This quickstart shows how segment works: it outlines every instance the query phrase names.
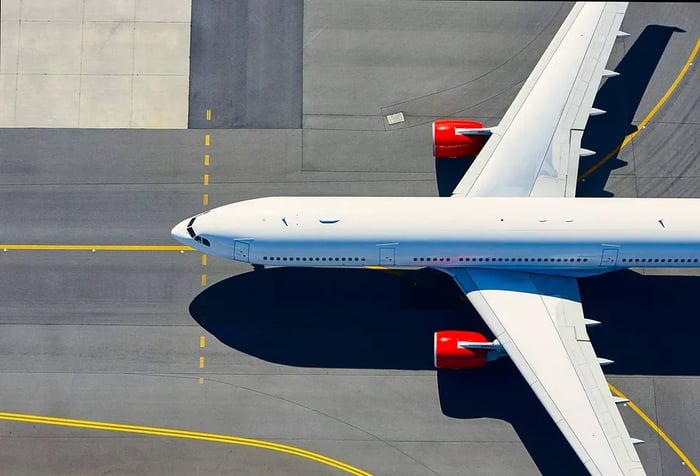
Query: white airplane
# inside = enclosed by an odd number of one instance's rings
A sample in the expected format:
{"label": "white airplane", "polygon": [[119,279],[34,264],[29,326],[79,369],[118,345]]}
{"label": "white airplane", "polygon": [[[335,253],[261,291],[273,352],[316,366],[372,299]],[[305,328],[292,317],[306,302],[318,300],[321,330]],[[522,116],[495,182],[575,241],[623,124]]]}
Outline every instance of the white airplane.
{"label": "white airplane", "polygon": [[610,361],[597,357],[585,328],[597,322],[584,318],[576,278],[632,267],[699,267],[700,251],[700,200],[678,199],[575,198],[579,157],[591,153],[580,147],[588,116],[604,112],[591,107],[602,79],[616,74],[605,69],[615,38],[627,35],[619,31],[627,3],[580,3],[575,5],[498,126],[490,128],[468,121],[438,121],[433,125],[435,153],[439,158],[479,154],[449,198],[309,197],[272,197],[234,203],[191,217],[174,227],[171,234],[181,242],[208,254],[260,266],[362,267],[432,267],[451,275],[497,338],[490,343],[483,335],[465,331],[444,331],[435,333],[435,365],[439,368],[472,368],[508,354],[590,473],[594,475],[645,475],[631,438],[615,405],[623,400],[612,396],[600,366]]}

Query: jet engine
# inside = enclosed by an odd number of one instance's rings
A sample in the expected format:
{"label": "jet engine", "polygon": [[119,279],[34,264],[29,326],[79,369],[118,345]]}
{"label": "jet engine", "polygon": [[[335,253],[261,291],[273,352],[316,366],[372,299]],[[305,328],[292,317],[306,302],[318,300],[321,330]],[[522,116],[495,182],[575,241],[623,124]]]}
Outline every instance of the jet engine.
{"label": "jet engine", "polygon": [[449,330],[434,332],[434,366],[439,369],[470,369],[482,367],[488,362],[498,359],[501,355],[505,355],[505,351],[497,340],[490,342],[480,333],[469,331],[462,331]]}
{"label": "jet engine", "polygon": [[433,122],[433,136],[434,156],[437,158],[459,158],[476,156],[481,150],[490,134],[489,128],[484,128],[482,123],[474,121],[447,119]]}

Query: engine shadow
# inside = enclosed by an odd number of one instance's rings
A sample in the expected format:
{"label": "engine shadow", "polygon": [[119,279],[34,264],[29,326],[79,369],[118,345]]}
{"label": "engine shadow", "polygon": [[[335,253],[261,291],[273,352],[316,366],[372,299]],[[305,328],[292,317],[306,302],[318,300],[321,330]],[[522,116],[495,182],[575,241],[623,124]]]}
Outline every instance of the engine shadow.
{"label": "engine shadow", "polygon": [[475,157],[457,158],[439,158],[435,157],[435,166],[438,195],[441,197],[449,197],[457,185],[474,161]]}
{"label": "engine shadow", "polygon": [[636,112],[653,74],[674,32],[683,32],[680,28],[655,25],[650,25],[645,28],[614,70],[621,75],[606,79],[596,96],[593,107],[606,111],[605,114],[589,117],[582,141],[582,147],[597,153],[588,157],[582,157],[579,164],[579,177],[586,176],[577,185],[577,197],[598,197],[613,196],[605,188],[612,172],[629,164],[618,158],[620,147],[626,137],[637,129],[632,124]]}

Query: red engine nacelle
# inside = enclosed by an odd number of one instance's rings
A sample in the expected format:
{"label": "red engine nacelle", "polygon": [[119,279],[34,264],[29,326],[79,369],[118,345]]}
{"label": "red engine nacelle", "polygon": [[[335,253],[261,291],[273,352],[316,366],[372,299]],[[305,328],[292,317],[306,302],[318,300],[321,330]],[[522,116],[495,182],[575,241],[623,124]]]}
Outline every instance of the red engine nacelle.
{"label": "red engine nacelle", "polygon": [[483,147],[486,140],[486,136],[482,134],[470,134],[464,135],[455,133],[455,129],[482,129],[484,125],[479,122],[464,120],[441,120],[433,122],[433,136],[434,156],[437,158],[459,158],[476,156]]}
{"label": "red engine nacelle", "polygon": [[463,348],[458,346],[458,342],[488,342],[485,336],[477,332],[465,331],[439,331],[434,333],[434,364],[437,369],[470,369],[482,367],[486,364],[488,350]]}

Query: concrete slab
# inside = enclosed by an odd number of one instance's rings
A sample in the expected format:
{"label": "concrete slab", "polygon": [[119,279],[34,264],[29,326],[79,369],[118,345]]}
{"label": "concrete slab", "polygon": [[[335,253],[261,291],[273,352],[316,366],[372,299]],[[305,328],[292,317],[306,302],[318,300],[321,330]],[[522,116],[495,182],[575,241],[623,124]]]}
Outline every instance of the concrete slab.
{"label": "concrete slab", "polygon": [[125,101],[121,98],[132,97],[132,75],[83,75],[81,79],[79,120],[78,127],[115,128],[129,128],[132,124],[132,112],[130,102]]}
{"label": "concrete slab", "polygon": [[76,126],[78,124],[80,85],[80,75],[65,75],[53,74],[49,75],[19,74],[17,78],[17,92],[15,120],[15,127],[64,127],[68,125]]}
{"label": "concrete slab", "polygon": [[134,26],[135,30],[134,34],[133,71],[135,75],[178,75],[186,79],[189,71],[189,59],[190,27],[189,23],[164,23],[136,22]]}
{"label": "concrete slab", "polygon": [[[85,22],[97,21],[133,22],[136,14],[135,5],[135,0],[85,0],[84,5],[84,14],[83,18]],[[171,2],[173,6],[177,2]]]}
{"label": "concrete slab", "polygon": [[191,8],[192,0],[135,0],[135,21],[140,22],[163,22],[172,23],[176,22],[189,23],[191,16]]}
{"label": "concrete slab", "polygon": [[143,76],[137,75],[133,77],[131,128],[140,128],[183,129],[187,127],[188,92],[189,82],[187,76],[171,76],[153,75]]}
{"label": "concrete slab", "polygon": [[19,43],[19,21],[7,21],[3,20],[0,24],[0,74],[17,72],[17,67]]}
{"label": "concrete slab", "polygon": [[14,74],[0,74],[0,127],[11,127],[15,122],[16,88],[17,76]]}
{"label": "concrete slab", "polygon": [[21,16],[23,21],[38,21],[61,22],[81,22],[83,11],[84,0],[57,0],[47,3],[46,0],[21,0]]}
{"label": "concrete slab", "polygon": [[78,22],[23,21],[21,25],[19,47],[19,74],[31,73],[42,74],[81,74],[81,48],[82,24]]}
{"label": "concrete slab", "polygon": [[12,21],[19,20],[20,16],[20,10],[21,0],[5,0],[0,3],[0,21]]}
{"label": "concrete slab", "polygon": [[[129,82],[134,69],[134,29],[132,23],[124,22],[87,22],[83,24],[82,57],[81,73],[91,75],[121,74],[129,76]],[[127,96],[112,96],[112,100],[131,97]]]}
{"label": "concrete slab", "polygon": [[[190,0],[171,2],[124,0],[97,1],[93,0],[63,0],[52,2],[41,0],[28,0],[23,3],[3,2],[3,19],[0,58],[0,74],[17,73],[21,76],[15,79],[23,107],[30,107],[10,116],[3,112],[2,123],[3,127],[61,127],[186,128],[189,93],[188,81],[189,65]],[[15,104],[15,94],[8,92],[7,79],[1,91],[7,92],[2,103]],[[129,80],[109,78],[99,82],[98,75],[125,75]],[[44,103],[40,114],[32,113],[38,102]],[[109,112],[114,117],[106,118],[99,111]],[[41,75],[44,79],[32,79],[24,76]],[[75,75],[74,85],[66,75]],[[133,80],[135,75],[151,77]],[[162,82],[162,87],[156,88],[154,81]],[[79,95],[73,94],[77,83]],[[107,106],[100,103],[109,97]],[[29,90],[35,84],[39,89]]]}

